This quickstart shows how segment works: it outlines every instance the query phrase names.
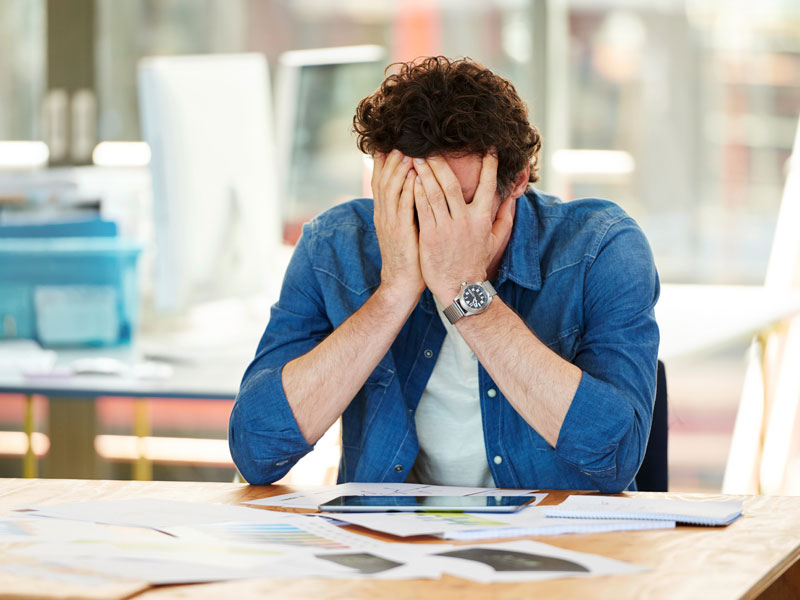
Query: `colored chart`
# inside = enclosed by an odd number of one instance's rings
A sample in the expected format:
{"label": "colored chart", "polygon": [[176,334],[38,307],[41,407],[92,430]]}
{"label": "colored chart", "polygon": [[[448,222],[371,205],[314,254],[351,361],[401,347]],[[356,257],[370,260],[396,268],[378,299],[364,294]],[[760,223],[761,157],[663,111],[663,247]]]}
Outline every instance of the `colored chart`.
{"label": "colored chart", "polygon": [[291,524],[232,523],[223,525],[211,525],[203,528],[218,537],[226,540],[244,543],[269,544],[282,544],[296,546],[307,546],[330,550],[349,549],[348,545],[324,537]]}

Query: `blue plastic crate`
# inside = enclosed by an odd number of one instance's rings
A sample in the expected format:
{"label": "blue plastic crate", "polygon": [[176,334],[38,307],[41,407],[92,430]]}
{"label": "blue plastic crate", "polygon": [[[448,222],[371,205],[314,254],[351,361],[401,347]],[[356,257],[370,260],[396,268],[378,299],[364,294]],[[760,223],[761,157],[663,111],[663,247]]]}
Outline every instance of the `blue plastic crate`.
{"label": "blue plastic crate", "polygon": [[82,220],[21,224],[8,224],[0,225],[0,238],[23,238],[78,237],[115,237],[118,233],[118,227],[116,222],[99,219],[86,219]]}
{"label": "blue plastic crate", "polygon": [[0,338],[33,338],[45,346],[104,346],[130,343],[138,326],[140,304],[137,267],[141,246],[133,241],[115,237],[0,238]]}

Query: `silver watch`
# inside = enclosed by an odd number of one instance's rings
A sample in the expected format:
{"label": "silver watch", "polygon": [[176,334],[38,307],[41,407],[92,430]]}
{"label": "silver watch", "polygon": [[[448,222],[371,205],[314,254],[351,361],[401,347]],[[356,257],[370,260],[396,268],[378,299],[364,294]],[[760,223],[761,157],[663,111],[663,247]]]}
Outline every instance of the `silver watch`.
{"label": "silver watch", "polygon": [[459,293],[454,300],[452,304],[442,311],[452,325],[460,319],[465,316],[479,314],[485,311],[488,307],[496,292],[489,280],[481,282],[463,282]]}

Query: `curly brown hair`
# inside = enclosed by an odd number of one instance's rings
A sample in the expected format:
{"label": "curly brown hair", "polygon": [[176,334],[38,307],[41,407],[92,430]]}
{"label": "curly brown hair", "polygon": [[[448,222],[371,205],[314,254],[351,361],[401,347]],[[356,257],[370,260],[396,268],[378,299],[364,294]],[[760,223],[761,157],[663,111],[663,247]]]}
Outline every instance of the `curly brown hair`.
{"label": "curly brown hair", "polygon": [[377,91],[360,101],[353,119],[353,127],[358,136],[358,147],[366,154],[387,153],[396,148],[410,157],[425,157],[436,154],[483,154],[493,150],[498,156],[497,186],[502,198],[510,191],[516,178],[526,165],[530,165],[529,182],[536,182],[541,138],[537,128],[529,123],[527,109],[511,83],[469,58],[451,60],[441,55],[411,62],[391,64],[386,71],[399,66],[396,72],[387,76]]}

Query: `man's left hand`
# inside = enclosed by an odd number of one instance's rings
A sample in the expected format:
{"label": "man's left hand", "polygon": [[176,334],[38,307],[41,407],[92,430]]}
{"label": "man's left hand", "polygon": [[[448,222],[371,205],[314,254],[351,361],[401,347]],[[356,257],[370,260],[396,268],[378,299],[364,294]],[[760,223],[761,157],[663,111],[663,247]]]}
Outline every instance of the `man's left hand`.
{"label": "man's left hand", "polygon": [[513,199],[509,197],[504,201],[495,218],[493,212],[497,196],[497,157],[490,152],[483,157],[478,187],[470,204],[465,202],[459,181],[443,157],[437,156],[420,161],[415,159],[415,170],[419,174],[413,191],[419,220],[420,262],[423,279],[428,287],[443,305],[447,305],[453,301],[464,281],[485,281],[490,263],[510,235],[513,218]]}

